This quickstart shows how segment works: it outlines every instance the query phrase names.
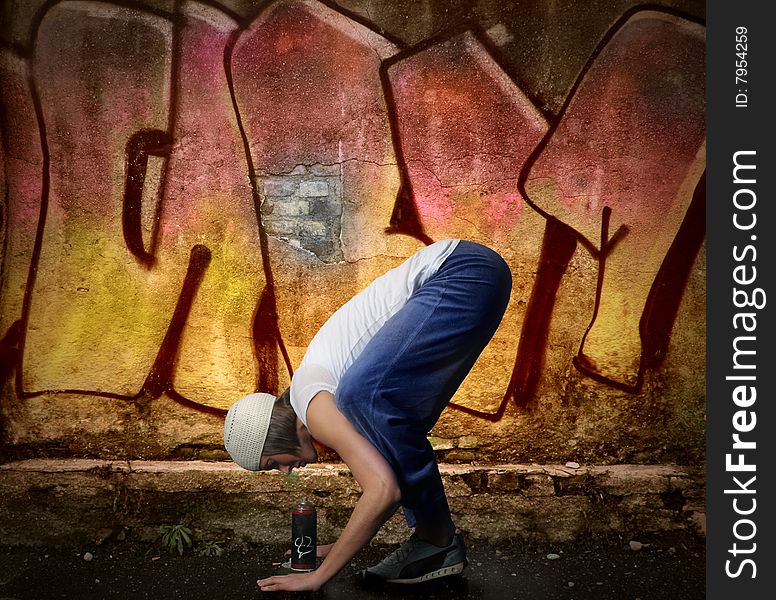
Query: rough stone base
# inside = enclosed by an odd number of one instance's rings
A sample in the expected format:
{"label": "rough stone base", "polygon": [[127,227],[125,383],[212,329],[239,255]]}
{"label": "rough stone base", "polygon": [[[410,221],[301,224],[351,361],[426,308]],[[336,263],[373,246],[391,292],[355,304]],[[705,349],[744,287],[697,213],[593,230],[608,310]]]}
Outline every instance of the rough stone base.
{"label": "rough stone base", "polygon": [[[290,507],[306,496],[317,505],[320,543],[332,542],[343,528],[359,496],[359,487],[344,465],[320,465],[305,468],[288,477],[277,472],[251,473],[227,462],[113,462],[94,460],[30,460],[0,465],[0,538],[5,544],[78,547],[113,535],[151,542],[159,537],[159,525],[186,523],[198,540],[226,540],[240,545],[285,542],[290,533]],[[457,526],[471,537],[495,541],[516,538],[553,541],[570,541],[587,535],[618,534],[625,536],[685,528],[705,535],[705,474],[701,468],[658,465],[623,465],[570,468],[552,465],[519,465],[479,466],[441,465],[443,479]],[[375,541],[394,544],[406,536],[406,528],[400,510],[382,529]]]}

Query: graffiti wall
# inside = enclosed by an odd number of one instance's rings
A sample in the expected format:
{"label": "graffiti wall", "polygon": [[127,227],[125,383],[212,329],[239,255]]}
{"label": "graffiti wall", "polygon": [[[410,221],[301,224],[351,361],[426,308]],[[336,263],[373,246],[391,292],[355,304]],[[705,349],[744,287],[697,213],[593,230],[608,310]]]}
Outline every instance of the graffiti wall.
{"label": "graffiti wall", "polygon": [[263,2],[54,0],[4,5],[0,71],[2,277],[0,295],[3,456],[42,454],[134,458],[221,457],[221,422],[230,404],[249,391],[283,391],[318,327],[354,293],[428,243],[451,237],[486,243],[503,254],[513,272],[514,290],[504,321],[431,435],[443,460],[486,461],[696,462],[702,458],[704,443],[705,33],[702,2],[674,2],[660,8],[619,1],[593,10],[573,2],[393,2],[282,0]]}

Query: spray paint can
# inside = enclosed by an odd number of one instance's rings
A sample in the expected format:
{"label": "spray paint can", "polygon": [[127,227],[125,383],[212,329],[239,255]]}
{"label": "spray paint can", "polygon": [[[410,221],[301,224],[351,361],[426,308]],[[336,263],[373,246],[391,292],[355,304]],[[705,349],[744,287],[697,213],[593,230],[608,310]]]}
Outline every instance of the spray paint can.
{"label": "spray paint can", "polygon": [[292,546],[291,569],[295,571],[313,571],[316,567],[317,541],[317,518],[315,506],[304,498],[292,510]]}

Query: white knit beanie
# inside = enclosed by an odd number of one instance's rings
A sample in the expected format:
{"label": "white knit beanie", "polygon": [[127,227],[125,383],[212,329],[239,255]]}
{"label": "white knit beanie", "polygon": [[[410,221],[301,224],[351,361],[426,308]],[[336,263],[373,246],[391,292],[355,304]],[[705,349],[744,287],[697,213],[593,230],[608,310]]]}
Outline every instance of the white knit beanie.
{"label": "white knit beanie", "polygon": [[226,417],[224,427],[224,445],[233,460],[243,468],[253,471],[260,471],[260,461],[270,422],[272,411],[276,397],[266,393],[252,393],[235,402],[229,410]]}

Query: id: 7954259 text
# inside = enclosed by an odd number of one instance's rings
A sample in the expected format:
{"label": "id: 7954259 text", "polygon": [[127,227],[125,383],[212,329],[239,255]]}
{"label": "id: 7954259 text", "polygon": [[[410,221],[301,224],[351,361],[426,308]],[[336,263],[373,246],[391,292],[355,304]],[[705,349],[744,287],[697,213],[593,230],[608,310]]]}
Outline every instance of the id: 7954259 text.
{"label": "id: 7954259 text", "polygon": [[735,30],[735,78],[736,88],[735,103],[736,107],[744,108],[748,107],[748,62],[747,58],[748,54],[748,28],[744,26],[737,26]]}

